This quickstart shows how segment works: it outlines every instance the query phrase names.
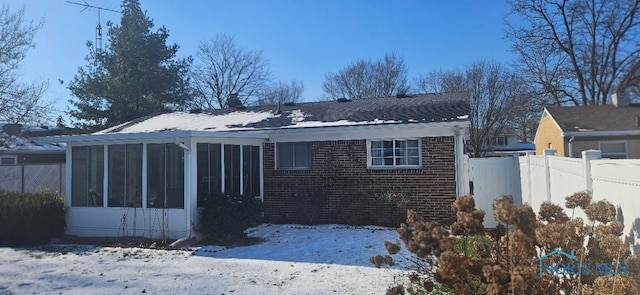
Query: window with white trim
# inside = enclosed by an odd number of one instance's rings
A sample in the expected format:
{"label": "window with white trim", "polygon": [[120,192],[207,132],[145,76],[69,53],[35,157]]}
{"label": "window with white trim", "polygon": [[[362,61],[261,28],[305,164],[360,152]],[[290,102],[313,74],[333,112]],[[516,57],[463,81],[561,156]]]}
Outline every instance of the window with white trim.
{"label": "window with white trim", "polygon": [[289,142],[287,143],[276,143],[276,153],[277,169],[309,169],[311,166],[310,142]]}
{"label": "window with white trim", "polygon": [[17,165],[17,156],[12,155],[10,156],[0,156],[0,166],[4,166]]}
{"label": "window with white trim", "polygon": [[508,145],[508,141],[507,136],[493,136],[495,137],[490,137],[488,141],[489,141],[489,145],[494,146],[503,146]]}
{"label": "window with white trim", "polygon": [[420,167],[421,163],[421,144],[419,139],[396,139],[394,140],[371,140],[369,146],[369,166],[377,168],[390,168],[394,167],[407,168],[413,168]]}
{"label": "window with white trim", "polygon": [[628,158],[627,155],[627,144],[623,140],[619,142],[599,142],[599,148],[601,151],[601,158],[618,159],[624,159]]}

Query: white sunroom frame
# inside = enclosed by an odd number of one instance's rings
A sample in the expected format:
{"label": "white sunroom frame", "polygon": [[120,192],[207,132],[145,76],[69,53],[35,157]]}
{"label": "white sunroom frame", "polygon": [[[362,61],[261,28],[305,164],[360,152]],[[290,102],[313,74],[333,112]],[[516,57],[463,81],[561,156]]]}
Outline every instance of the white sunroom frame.
{"label": "white sunroom frame", "polygon": [[[259,158],[262,159],[263,151],[262,143],[266,141],[266,135],[252,132],[243,132],[241,136],[232,132],[210,132],[176,131],[135,134],[101,134],[58,137],[59,141],[67,142],[66,161],[66,176],[65,204],[67,204],[67,234],[82,236],[118,236],[127,235],[177,239],[183,237],[190,237],[197,222],[197,143],[229,145],[259,146]],[[147,208],[148,192],[147,178],[148,174],[147,144],[174,143],[183,148],[184,156],[184,209],[170,208]],[[108,200],[109,185],[108,180],[109,174],[108,147],[115,144],[142,144],[142,187],[141,192],[142,206],[138,208],[130,207],[108,207]],[[73,147],[100,145],[104,147],[103,188],[101,194],[103,201],[102,207],[80,207],[71,205]],[[263,166],[263,161],[259,161],[260,180],[260,198],[263,198],[264,185]],[[162,231],[155,231],[150,224],[157,219],[164,221],[159,227]],[[225,171],[224,160],[224,148],[221,148],[221,174],[223,180]],[[240,177],[240,194],[244,188],[243,177]],[[240,161],[242,161],[243,153],[239,153]],[[242,176],[242,165],[240,165],[240,172]],[[224,192],[224,180],[221,185]],[[162,217],[156,219],[161,213]]]}

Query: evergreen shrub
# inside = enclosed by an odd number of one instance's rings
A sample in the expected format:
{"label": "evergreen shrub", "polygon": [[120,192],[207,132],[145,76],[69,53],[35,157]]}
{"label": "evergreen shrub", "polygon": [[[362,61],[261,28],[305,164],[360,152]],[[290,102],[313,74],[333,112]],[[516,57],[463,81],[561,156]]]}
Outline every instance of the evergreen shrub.
{"label": "evergreen shrub", "polygon": [[199,213],[199,217],[200,228],[197,230],[212,237],[211,238],[225,240],[245,236],[244,231],[250,227],[258,225],[262,214],[262,202],[256,197],[237,194],[220,193],[208,198],[202,203],[203,207]]}
{"label": "evergreen shrub", "polygon": [[0,190],[0,243],[5,244],[35,244],[47,242],[49,239],[63,235],[66,227],[64,201],[63,196],[58,193],[50,191],[41,191],[34,193],[6,192]]}

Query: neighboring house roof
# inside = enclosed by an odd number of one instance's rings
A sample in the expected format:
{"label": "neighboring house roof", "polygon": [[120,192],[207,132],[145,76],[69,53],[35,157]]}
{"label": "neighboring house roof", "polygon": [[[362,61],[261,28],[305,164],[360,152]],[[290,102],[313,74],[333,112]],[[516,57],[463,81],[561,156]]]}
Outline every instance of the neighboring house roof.
{"label": "neighboring house roof", "polygon": [[185,112],[174,112],[145,117],[94,133],[95,134],[143,133],[167,131],[235,131],[323,127],[422,123],[462,121],[468,121],[468,116],[470,112],[467,93],[438,93],[413,95],[401,98],[393,97],[373,98],[339,102],[335,101],[311,102],[292,105],[270,106],[259,106],[243,108]]}
{"label": "neighboring house roof", "polygon": [[635,106],[623,107],[617,107],[613,105],[591,105],[589,106],[559,107],[549,107],[545,109],[552,117],[562,131],[566,133],[577,132],[617,131],[640,131],[640,107]]}
{"label": "neighboring house roof", "polygon": [[51,128],[43,126],[21,126],[17,125],[17,134],[8,134],[5,129],[10,130],[4,127],[11,125],[16,126],[15,124],[6,124],[0,123],[0,153],[4,154],[11,153],[65,153],[65,144],[57,144],[44,142],[40,140],[40,138],[46,136],[68,134],[65,129],[57,128]]}

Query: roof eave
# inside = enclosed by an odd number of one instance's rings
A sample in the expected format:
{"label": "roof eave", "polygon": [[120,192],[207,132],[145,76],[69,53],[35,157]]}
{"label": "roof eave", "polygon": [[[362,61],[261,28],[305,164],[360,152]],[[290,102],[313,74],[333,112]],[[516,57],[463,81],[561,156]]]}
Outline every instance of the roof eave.
{"label": "roof eave", "polygon": [[57,136],[42,137],[40,140],[46,143],[63,143],[119,141],[128,141],[137,140],[141,141],[150,140],[168,139],[198,137],[205,138],[235,138],[258,139],[268,139],[270,134],[320,133],[331,132],[338,130],[350,130],[379,129],[418,128],[448,126],[462,128],[468,128],[471,122],[467,120],[452,120],[448,121],[417,123],[398,123],[376,124],[350,125],[308,127],[277,128],[249,130],[223,131],[194,131],[190,130],[168,131],[138,132],[140,133],[110,133]]}
{"label": "roof eave", "polygon": [[640,130],[595,130],[591,131],[566,131],[568,132],[562,131],[560,135],[564,138],[569,137],[599,137],[622,136],[629,136],[640,135]]}
{"label": "roof eave", "polygon": [[42,142],[56,143],[63,142],[67,143],[84,142],[113,141],[126,140],[152,140],[178,138],[202,137],[217,138],[247,138],[264,139],[268,137],[262,131],[199,131],[181,130],[179,131],[158,131],[150,132],[128,133],[87,134],[79,135],[43,137]]}

